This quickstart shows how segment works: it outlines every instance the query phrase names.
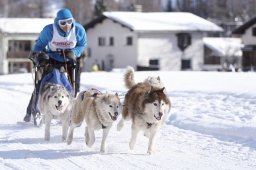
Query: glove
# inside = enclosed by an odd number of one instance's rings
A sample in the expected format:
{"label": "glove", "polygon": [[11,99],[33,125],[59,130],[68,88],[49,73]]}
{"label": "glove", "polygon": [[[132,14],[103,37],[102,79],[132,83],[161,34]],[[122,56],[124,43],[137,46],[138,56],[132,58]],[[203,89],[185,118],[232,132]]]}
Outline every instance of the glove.
{"label": "glove", "polygon": [[75,63],[76,63],[76,57],[74,53],[71,49],[65,49],[64,52],[66,56],[70,61],[70,62]]}
{"label": "glove", "polygon": [[49,57],[46,53],[42,52],[32,52],[31,57],[30,55],[29,59],[32,60],[33,64],[37,67],[45,66],[45,65],[49,63]]}

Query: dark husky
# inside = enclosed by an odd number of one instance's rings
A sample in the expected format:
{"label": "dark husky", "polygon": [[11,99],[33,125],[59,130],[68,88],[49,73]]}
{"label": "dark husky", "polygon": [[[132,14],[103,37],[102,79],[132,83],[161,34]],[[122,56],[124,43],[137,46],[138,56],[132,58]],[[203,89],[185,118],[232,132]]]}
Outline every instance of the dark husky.
{"label": "dark husky", "polygon": [[[164,121],[171,108],[171,103],[168,97],[164,91],[164,88],[160,88],[152,86],[146,82],[138,83],[132,86],[129,90],[125,96],[123,110],[122,114],[122,118],[118,124],[117,129],[120,131],[124,124],[124,120],[132,120],[132,134],[131,139],[129,145],[131,150],[133,149],[136,141],[137,135],[140,130],[144,130],[145,134],[149,139],[148,150],[147,152],[152,155],[153,150],[153,145],[156,133],[157,133],[161,125]],[[125,84],[135,84],[132,82],[128,82],[132,79],[125,77]]]}

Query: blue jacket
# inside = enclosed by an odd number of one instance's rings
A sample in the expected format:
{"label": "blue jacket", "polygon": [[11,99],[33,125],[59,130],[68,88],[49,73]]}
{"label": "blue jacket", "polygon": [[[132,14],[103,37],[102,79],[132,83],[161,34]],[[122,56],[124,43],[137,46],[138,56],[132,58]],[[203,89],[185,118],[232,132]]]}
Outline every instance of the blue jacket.
{"label": "blue jacket", "polygon": [[[52,39],[53,35],[53,25],[54,23],[57,29],[59,34],[64,37],[69,35],[70,31],[67,33],[63,32],[58,25],[58,18],[56,18],[53,24],[51,24],[48,25],[44,27],[39,36],[33,49],[33,51],[39,52],[40,51],[45,51],[46,48],[48,44]],[[77,42],[76,47],[72,49],[72,50],[77,58],[79,58],[87,46],[87,36],[84,27],[80,24],[76,23],[74,19],[73,18],[73,23],[72,28],[75,27],[76,36]],[[60,53],[48,53],[49,57],[55,60],[62,62],[64,62],[64,58],[62,54]]]}

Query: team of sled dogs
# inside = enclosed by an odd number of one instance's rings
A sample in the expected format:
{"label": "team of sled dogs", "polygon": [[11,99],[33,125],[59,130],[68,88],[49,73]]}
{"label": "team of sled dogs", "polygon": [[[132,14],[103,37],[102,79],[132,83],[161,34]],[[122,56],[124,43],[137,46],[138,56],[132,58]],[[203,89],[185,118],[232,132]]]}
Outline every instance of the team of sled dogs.
{"label": "team of sled dogs", "polygon": [[136,142],[137,135],[140,130],[144,130],[144,134],[149,140],[147,153],[152,154],[154,150],[153,148],[155,137],[171,108],[171,104],[165,88],[159,77],[147,77],[144,82],[136,83],[134,79],[134,69],[131,67],[127,67],[124,77],[124,81],[125,85],[128,89],[122,105],[118,94],[103,93],[96,89],[90,89],[80,92],[78,96],[74,99],[70,95],[66,89],[60,85],[48,84],[42,88],[39,98],[39,108],[44,117],[45,129],[44,139],[48,141],[50,140],[50,125],[52,119],[60,119],[62,123],[62,141],[67,142],[67,144],[71,144],[73,139],[73,135],[75,128],[81,126],[82,122],[86,121],[85,136],[85,142],[88,147],[91,147],[95,141],[95,136],[94,131],[102,129],[103,132],[100,150],[101,152],[105,152],[105,142],[113,122],[117,120],[120,113],[122,116],[117,126],[117,131],[121,130],[126,120],[132,122],[131,129],[131,138],[129,144],[131,151],[134,147]]}

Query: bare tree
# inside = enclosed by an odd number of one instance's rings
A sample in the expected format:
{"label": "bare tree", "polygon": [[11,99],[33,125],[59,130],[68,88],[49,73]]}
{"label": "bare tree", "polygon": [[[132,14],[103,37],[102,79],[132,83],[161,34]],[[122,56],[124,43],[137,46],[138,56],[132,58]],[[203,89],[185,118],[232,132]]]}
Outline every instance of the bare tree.
{"label": "bare tree", "polygon": [[241,53],[241,46],[238,44],[233,44],[235,43],[231,41],[233,40],[226,39],[225,41],[225,45],[221,48],[223,48],[223,57],[221,59],[221,64],[223,69],[226,70],[230,70],[234,71],[234,69],[239,69],[241,66],[241,55],[243,55],[239,53]]}
{"label": "bare tree", "polygon": [[71,10],[74,16],[74,17],[79,23],[84,24],[90,21],[93,17],[93,4],[91,0],[75,0],[77,1],[69,0],[65,0],[65,6]]}

